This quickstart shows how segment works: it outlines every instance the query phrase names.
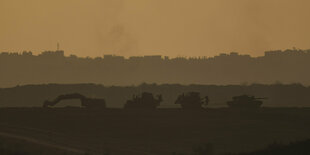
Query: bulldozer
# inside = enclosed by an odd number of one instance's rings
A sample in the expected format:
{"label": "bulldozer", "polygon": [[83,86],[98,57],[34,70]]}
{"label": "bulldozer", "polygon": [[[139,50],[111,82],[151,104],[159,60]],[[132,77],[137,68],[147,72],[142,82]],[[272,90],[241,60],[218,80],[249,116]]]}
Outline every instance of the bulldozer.
{"label": "bulldozer", "polygon": [[104,99],[97,99],[85,97],[85,96],[78,93],[72,93],[74,94],[70,94],[60,95],[55,99],[52,101],[47,101],[49,100],[44,101],[43,106],[45,108],[51,107],[56,105],[58,103],[63,100],[75,99],[79,99],[81,102],[81,106],[85,108],[106,108],[106,103]]}
{"label": "bulldozer", "polygon": [[263,103],[262,99],[263,100],[268,98],[257,98],[253,96],[247,95],[242,95],[240,96],[234,96],[232,99],[232,101],[228,101],[227,104],[230,108],[257,108],[261,107],[261,106]]}
{"label": "bulldozer", "polygon": [[[189,93],[185,94],[184,93],[178,96],[177,101],[176,99],[175,104],[180,104],[183,109],[200,109],[204,108],[201,106],[205,104],[207,105],[209,103],[209,99],[207,95],[205,98],[206,99],[202,99],[199,92],[187,92]],[[203,101],[204,100],[206,101]]]}
{"label": "bulldozer", "polygon": [[133,98],[131,100],[127,100],[127,101],[124,106],[125,109],[156,109],[160,104],[161,101],[162,103],[162,97],[161,95],[157,95],[157,99],[154,97],[152,93],[144,92],[140,95],[142,96],[133,95]]}

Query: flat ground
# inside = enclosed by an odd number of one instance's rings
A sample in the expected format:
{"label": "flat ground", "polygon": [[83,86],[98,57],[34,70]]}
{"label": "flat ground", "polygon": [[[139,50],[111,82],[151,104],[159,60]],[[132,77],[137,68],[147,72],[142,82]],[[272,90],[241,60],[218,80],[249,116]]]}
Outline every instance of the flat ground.
{"label": "flat ground", "polygon": [[114,154],[171,154],[174,152],[180,152],[184,153],[191,152],[193,147],[210,143],[212,143],[216,152],[220,153],[227,152],[237,152],[250,151],[263,148],[267,145],[276,141],[285,143],[291,141],[301,140],[310,138],[310,108],[265,108],[254,110],[235,110],[226,108],[218,109],[194,110],[170,109],[144,110],[128,110],[118,109],[96,110],[88,110],[80,108],[55,108],[51,109],[35,108],[0,108],[0,132],[30,138],[43,145],[65,150],[69,151],[74,148],[73,152],[77,153],[81,150],[95,154],[97,153],[110,152]]}
{"label": "flat ground", "polygon": [[0,154],[3,155],[68,155],[77,155],[84,154],[84,152],[76,151],[74,148],[73,150],[63,147],[59,147],[56,145],[52,145],[45,143],[40,142],[42,141],[37,141],[30,138],[27,138],[23,136],[17,136],[17,138],[15,134],[12,138],[12,134],[5,134],[0,132]]}

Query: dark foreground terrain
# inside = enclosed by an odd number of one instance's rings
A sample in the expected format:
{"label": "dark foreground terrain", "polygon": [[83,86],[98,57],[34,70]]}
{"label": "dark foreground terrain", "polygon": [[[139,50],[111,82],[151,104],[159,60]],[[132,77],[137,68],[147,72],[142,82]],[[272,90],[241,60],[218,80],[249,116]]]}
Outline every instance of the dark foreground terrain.
{"label": "dark foreground terrain", "polygon": [[95,110],[88,110],[80,108],[55,108],[51,109],[35,108],[0,108],[0,145],[9,144],[20,146],[33,144],[34,149],[38,146],[38,151],[47,150],[54,150],[53,154],[135,154],[167,154],[180,153],[189,154],[195,147],[212,144],[216,153],[239,152],[247,152],[262,149],[275,142],[280,142],[285,144],[289,142],[303,140],[310,138],[310,108],[265,108],[254,110],[234,110],[226,108],[217,109],[195,110],[169,109],[145,110],[129,110],[117,109]]}

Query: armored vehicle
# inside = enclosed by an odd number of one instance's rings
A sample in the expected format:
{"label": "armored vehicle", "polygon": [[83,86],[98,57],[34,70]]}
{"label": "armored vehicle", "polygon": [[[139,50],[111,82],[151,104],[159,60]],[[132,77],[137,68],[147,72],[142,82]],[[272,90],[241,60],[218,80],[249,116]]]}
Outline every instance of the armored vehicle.
{"label": "armored vehicle", "polygon": [[204,99],[203,100],[200,96],[200,93],[198,92],[190,92],[186,94],[184,94],[184,93],[178,96],[177,101],[176,99],[175,104],[180,104],[183,109],[201,109],[203,104],[208,104],[209,100],[208,96],[205,97],[205,98],[205,102],[203,101]]}
{"label": "armored vehicle", "polygon": [[263,103],[262,99],[268,99],[266,98],[257,98],[253,96],[246,95],[242,95],[240,96],[234,96],[232,101],[228,101],[227,104],[229,107],[234,108],[259,108]]}
{"label": "armored vehicle", "polygon": [[157,95],[157,98],[154,97],[152,93],[144,92],[140,95],[142,96],[133,95],[133,98],[131,100],[127,100],[127,101],[124,106],[125,109],[156,109],[160,104],[161,101],[162,103],[162,97],[161,95]]}

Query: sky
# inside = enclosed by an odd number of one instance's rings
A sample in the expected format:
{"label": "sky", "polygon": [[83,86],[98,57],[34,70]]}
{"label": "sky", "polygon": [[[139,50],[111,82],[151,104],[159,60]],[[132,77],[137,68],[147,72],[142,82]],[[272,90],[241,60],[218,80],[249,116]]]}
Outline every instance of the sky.
{"label": "sky", "polygon": [[127,56],[140,55],[165,55],[173,57],[182,56],[212,56],[233,51],[254,56],[264,55],[264,51],[291,48],[310,49],[310,43],[310,0],[304,0],[177,0],[50,0],[0,0],[0,51],[19,52],[26,50],[37,54],[46,50],[56,50],[57,41],[60,43],[60,48],[65,51],[66,55],[74,54],[80,56],[88,56],[93,57],[111,54]]}

